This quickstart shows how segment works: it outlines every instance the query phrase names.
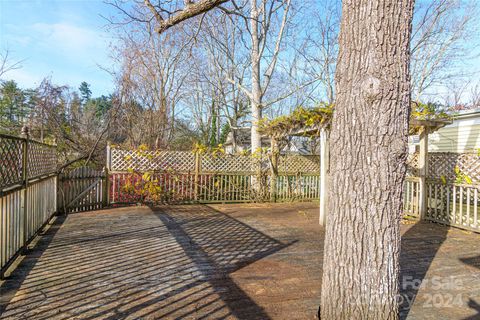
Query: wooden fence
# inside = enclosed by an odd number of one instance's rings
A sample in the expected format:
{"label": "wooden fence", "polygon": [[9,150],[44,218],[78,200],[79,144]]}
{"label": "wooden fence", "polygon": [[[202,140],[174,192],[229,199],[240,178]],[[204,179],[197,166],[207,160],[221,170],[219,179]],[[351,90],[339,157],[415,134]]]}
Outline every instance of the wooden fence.
{"label": "wooden fence", "polygon": [[[418,154],[411,155],[408,164],[408,171],[410,175],[406,180],[404,192],[404,210],[405,214],[423,219],[457,227],[471,231],[480,232],[480,222],[479,218],[480,204],[479,194],[480,190],[480,153],[466,153],[460,154],[443,152],[441,153],[429,153],[426,173],[424,179],[424,190],[421,190],[422,180],[419,176]],[[471,184],[464,183],[467,178]],[[422,214],[422,204],[425,209]]]}
{"label": "wooden fence", "polygon": [[271,187],[271,176],[264,177],[261,186],[262,194],[257,194],[252,186],[252,174],[232,173],[203,173],[196,175],[192,173],[155,173],[150,177],[161,190],[158,197],[142,194],[129,187],[138,183],[141,179],[141,175],[129,173],[115,172],[110,175],[111,192],[110,203],[115,204],[148,201],[164,203],[231,203],[250,202],[259,200],[296,201],[319,199],[319,176],[314,174],[290,175],[280,175],[276,177],[275,192],[275,199],[271,199],[268,191]]}
{"label": "wooden fence", "polygon": [[[266,156],[262,159],[254,158],[247,155],[213,155],[206,153],[181,152],[171,151],[142,151],[124,150],[116,148],[107,148],[107,167],[110,178],[110,203],[128,203],[144,201],[175,203],[187,203],[191,202],[204,203],[227,202],[277,201],[310,200],[319,198],[319,156],[279,156],[277,160],[277,168],[272,168],[272,161]],[[148,171],[150,181],[154,181],[159,192],[155,195],[148,192],[139,192],[137,187],[142,184],[142,175]],[[253,186],[254,180],[260,185],[259,189]],[[260,172],[256,171],[256,167],[260,167]]]}
{"label": "wooden fence", "polygon": [[56,211],[56,200],[57,178],[55,171],[56,167],[56,152],[55,147],[25,138],[14,137],[0,134],[0,219],[1,223],[0,234],[0,277],[3,277],[5,271],[18,255],[51,218]]}
{"label": "wooden fence", "polygon": [[[426,192],[425,196],[426,206],[426,211],[423,219],[439,223],[473,231],[480,232],[480,185],[470,185],[450,183],[446,183],[432,180],[426,182]],[[421,202],[420,179],[416,177],[408,177],[405,184],[404,195],[404,214],[422,219],[420,209]]]}
{"label": "wooden fence", "polygon": [[427,207],[425,219],[443,224],[449,225],[478,232],[480,231],[479,209],[480,203],[480,185],[447,184],[432,181],[427,183]]}
{"label": "wooden fence", "polygon": [[108,205],[108,184],[107,184],[105,172],[88,167],[79,167],[59,175],[58,204],[58,208],[60,212],[68,213],[102,209]]}

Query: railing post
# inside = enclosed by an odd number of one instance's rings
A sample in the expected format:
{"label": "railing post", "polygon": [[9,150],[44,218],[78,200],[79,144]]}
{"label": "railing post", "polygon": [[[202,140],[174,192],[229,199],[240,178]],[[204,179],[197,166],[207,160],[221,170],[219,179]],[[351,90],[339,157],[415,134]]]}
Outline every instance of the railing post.
{"label": "railing post", "polygon": [[[104,196],[103,201],[103,205],[105,206],[109,206],[111,202],[110,195],[110,178],[109,176],[112,170],[112,161],[111,150],[111,146],[110,142],[107,142],[106,153],[106,165],[104,168],[104,173],[105,175],[103,195]],[[114,199],[113,199],[115,202],[115,191],[113,191],[113,195]]]}
{"label": "railing post", "polygon": [[320,209],[319,224],[326,227],[327,220],[328,198],[328,182],[329,160],[329,133],[326,129],[322,128],[320,132],[320,195]]}
{"label": "railing post", "polygon": [[29,135],[29,131],[27,126],[22,127],[22,136],[24,139],[22,145],[22,183],[23,187],[22,196],[22,201],[23,227],[23,247],[22,251],[25,252],[27,248],[26,245],[28,241],[28,155]]}
{"label": "railing post", "polygon": [[107,143],[106,152],[106,169],[109,171],[111,171],[111,147],[110,142]]}
{"label": "railing post", "polygon": [[66,213],[65,206],[66,205],[65,200],[65,193],[64,195],[65,189],[65,174],[62,169],[57,175],[57,213],[58,215],[62,215]]}
{"label": "railing post", "polygon": [[103,170],[103,197],[102,201],[103,205],[104,208],[109,206],[109,196],[110,186],[109,171],[107,167],[104,167]]}
{"label": "railing post", "polygon": [[419,186],[419,208],[420,220],[423,220],[426,216],[428,208],[428,202],[426,188],[426,179],[428,172],[428,130],[426,127],[420,134],[420,146],[418,162],[419,172],[419,179],[420,177]]}
{"label": "railing post", "polygon": [[294,194],[294,198],[298,199],[300,198],[301,200],[301,172],[297,170],[295,180],[296,180]]}
{"label": "railing post", "polygon": [[270,195],[271,201],[276,202],[277,200],[277,186],[278,168],[279,154],[278,147],[278,143],[275,138],[272,137],[271,142],[271,166]]}

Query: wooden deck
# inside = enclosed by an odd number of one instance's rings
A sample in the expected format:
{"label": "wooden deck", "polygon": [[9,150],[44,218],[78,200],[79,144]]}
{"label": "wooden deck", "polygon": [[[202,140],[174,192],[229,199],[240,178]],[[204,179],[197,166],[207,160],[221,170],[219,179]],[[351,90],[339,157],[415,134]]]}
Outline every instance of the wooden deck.
{"label": "wooden deck", "polygon": [[[152,209],[145,207],[132,207],[73,214],[65,218],[60,217],[24,259],[8,280],[0,284],[0,319],[250,319],[315,319],[320,296],[323,241],[323,231],[318,225],[318,204],[291,204],[257,205],[175,206]],[[399,297],[404,300],[401,317],[411,319],[480,319],[480,235],[429,223],[403,224],[402,281],[405,287]],[[422,281],[422,287],[414,286]]]}

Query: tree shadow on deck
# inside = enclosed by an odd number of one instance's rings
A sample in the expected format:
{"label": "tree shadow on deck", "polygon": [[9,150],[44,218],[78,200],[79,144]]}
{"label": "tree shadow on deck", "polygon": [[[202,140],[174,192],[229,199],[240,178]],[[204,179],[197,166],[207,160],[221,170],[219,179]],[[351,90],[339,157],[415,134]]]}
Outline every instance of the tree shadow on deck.
{"label": "tree shadow on deck", "polygon": [[11,301],[0,318],[57,319],[75,318],[80,319],[160,319],[181,319],[185,318],[204,319],[270,319],[265,311],[235,283],[229,274],[290,245],[276,240],[231,217],[206,206],[192,205],[151,208],[133,209],[126,211],[105,213],[100,211],[86,215],[71,215],[53,241],[40,246],[33,251],[42,258],[27,265],[21,265],[14,273],[11,280],[17,283],[16,290],[17,294]]}
{"label": "tree shadow on deck", "polygon": [[269,319],[268,315],[233,281],[229,274],[282,249],[292,244],[284,244],[223,213],[206,206],[195,206],[196,211],[187,206],[181,207],[174,207],[153,208],[154,212],[169,230],[190,260],[194,262],[203,280],[208,282],[213,292],[218,293],[218,299],[222,300],[223,308],[228,308],[227,313],[232,315],[239,319]]}
{"label": "tree shadow on deck", "polygon": [[[475,268],[480,269],[480,255],[478,256],[460,258],[459,260],[465,264]],[[469,298],[468,305],[473,310],[478,313],[470,317],[463,319],[466,320],[471,320],[480,319],[480,304],[471,298]]]}
{"label": "tree shadow on deck", "polygon": [[400,319],[403,320],[407,319],[409,312],[412,307],[419,292],[420,286],[424,280],[429,269],[437,253],[447,237],[449,227],[422,221],[420,221],[411,226],[402,236],[401,243],[400,266],[400,300],[401,304],[399,309]]}

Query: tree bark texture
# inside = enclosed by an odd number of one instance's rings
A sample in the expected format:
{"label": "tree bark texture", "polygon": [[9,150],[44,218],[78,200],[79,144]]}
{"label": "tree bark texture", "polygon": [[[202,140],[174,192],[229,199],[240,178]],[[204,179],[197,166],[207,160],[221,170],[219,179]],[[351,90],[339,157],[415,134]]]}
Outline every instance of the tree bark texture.
{"label": "tree bark texture", "polygon": [[414,0],[343,0],[341,29],[339,41],[340,46],[336,77],[337,96],[330,138],[330,164],[328,216],[326,231],[321,303],[321,319],[398,319],[397,295],[398,291],[400,236],[400,224],[402,209],[403,184],[406,172],[405,162],[407,154],[408,122],[410,110],[409,64],[409,46]]}

